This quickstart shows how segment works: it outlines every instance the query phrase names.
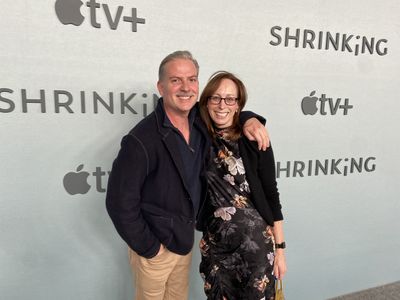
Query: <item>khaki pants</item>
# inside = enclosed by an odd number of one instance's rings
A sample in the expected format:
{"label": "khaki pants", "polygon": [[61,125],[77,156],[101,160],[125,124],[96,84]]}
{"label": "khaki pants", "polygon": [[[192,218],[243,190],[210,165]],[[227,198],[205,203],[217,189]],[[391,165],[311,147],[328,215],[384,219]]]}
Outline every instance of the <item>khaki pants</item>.
{"label": "khaki pants", "polygon": [[135,289],[135,300],[188,300],[189,284],[189,275],[192,252],[184,256],[173,253],[167,249],[159,256],[147,259],[138,255],[132,250],[129,248],[128,252],[130,264],[133,274],[133,281]]}

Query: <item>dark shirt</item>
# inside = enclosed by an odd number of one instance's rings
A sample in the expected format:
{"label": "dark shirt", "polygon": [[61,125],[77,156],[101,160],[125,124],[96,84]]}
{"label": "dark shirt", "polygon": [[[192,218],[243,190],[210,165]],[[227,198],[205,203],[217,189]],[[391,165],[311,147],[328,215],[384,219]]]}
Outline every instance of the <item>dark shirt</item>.
{"label": "dark shirt", "polygon": [[201,133],[197,127],[193,126],[197,111],[198,110],[192,110],[189,115],[189,144],[188,144],[180,131],[175,127],[173,125],[166,114],[164,119],[163,126],[167,127],[172,129],[174,133],[184,167],[186,185],[194,208],[195,216],[197,213],[199,208],[201,193],[201,184],[200,175],[204,153],[202,153],[203,145],[205,141],[204,140]]}

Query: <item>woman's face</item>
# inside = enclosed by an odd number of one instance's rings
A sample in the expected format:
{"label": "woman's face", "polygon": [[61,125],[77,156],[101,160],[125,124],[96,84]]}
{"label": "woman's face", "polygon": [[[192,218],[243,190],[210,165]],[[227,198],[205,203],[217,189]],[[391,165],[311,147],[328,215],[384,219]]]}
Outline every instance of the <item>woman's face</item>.
{"label": "woman's face", "polygon": [[217,96],[221,98],[219,104],[216,104],[217,101],[213,100],[209,99],[207,105],[208,112],[212,120],[216,127],[220,128],[224,128],[228,127],[232,125],[234,116],[237,111],[239,107],[236,100],[232,105],[227,105],[226,102],[229,100],[224,98],[238,98],[238,89],[236,85],[232,80],[228,79],[223,79],[220,84],[216,91],[211,96]]}

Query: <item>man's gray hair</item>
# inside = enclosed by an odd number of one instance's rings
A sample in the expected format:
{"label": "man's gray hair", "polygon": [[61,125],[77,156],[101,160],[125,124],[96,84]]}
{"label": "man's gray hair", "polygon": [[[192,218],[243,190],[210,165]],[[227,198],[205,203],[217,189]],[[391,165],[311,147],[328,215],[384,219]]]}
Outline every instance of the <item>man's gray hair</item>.
{"label": "man's gray hair", "polygon": [[187,59],[193,62],[197,70],[197,76],[199,72],[199,65],[196,59],[194,59],[192,55],[189,51],[185,50],[182,51],[176,51],[170,54],[164,58],[160,64],[159,69],[159,80],[161,80],[164,75],[165,69],[165,65],[169,62],[176,59]]}

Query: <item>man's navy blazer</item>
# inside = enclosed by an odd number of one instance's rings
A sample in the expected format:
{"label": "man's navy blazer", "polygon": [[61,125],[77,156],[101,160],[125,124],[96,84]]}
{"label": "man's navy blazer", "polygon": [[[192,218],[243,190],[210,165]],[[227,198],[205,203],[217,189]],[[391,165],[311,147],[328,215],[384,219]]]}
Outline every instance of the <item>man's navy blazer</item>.
{"label": "man's navy blazer", "polygon": [[[191,251],[194,240],[194,231],[196,215],[189,194],[183,165],[173,129],[163,126],[165,114],[161,100],[154,111],[140,122],[122,139],[120,152],[114,162],[109,179],[106,200],[107,210],[118,232],[123,239],[138,255],[148,258],[154,257],[158,253],[161,243],[174,253],[185,255]],[[210,140],[206,129],[198,113],[196,113],[194,124],[199,130],[204,140],[203,149],[197,149],[205,153],[210,146]],[[203,194],[206,190],[204,175],[201,179]],[[200,199],[203,201],[205,197],[201,195]]]}

